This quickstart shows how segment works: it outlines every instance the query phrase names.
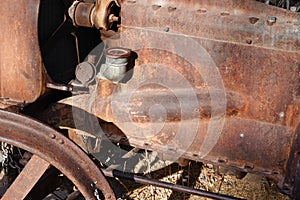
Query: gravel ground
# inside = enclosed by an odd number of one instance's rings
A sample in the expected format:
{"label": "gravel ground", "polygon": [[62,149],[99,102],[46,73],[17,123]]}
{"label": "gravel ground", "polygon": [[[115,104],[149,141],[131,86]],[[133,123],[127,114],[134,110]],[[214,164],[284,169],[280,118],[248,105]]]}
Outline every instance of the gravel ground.
{"label": "gravel ground", "polygon": [[[146,176],[163,181],[189,186],[199,189],[246,199],[269,200],[275,199],[282,200],[288,200],[288,197],[278,192],[274,183],[263,177],[252,174],[248,174],[242,179],[238,179],[232,175],[227,175],[216,173],[212,166],[208,165],[202,165],[199,163],[192,162],[186,167],[181,167],[174,164],[163,169],[147,175]],[[118,199],[149,200],[205,200],[210,198],[206,198],[172,191],[167,189],[150,186],[143,186],[127,180],[121,180],[120,183],[124,185],[123,197]]]}

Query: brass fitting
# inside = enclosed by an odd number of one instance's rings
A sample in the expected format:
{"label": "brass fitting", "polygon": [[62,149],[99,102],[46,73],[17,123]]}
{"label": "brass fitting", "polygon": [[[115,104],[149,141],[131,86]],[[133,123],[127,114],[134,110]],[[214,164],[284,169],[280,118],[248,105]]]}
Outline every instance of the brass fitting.
{"label": "brass fitting", "polygon": [[72,6],[70,7],[68,11],[69,15],[72,20],[74,25],[76,26],[91,27],[95,27],[99,29],[103,29],[108,30],[110,24],[116,21],[119,21],[119,18],[110,13],[110,8],[111,8],[113,4],[120,6],[120,2],[117,1],[119,0],[98,0],[94,3],[87,3],[82,1],[78,1],[78,0],[73,2]]}

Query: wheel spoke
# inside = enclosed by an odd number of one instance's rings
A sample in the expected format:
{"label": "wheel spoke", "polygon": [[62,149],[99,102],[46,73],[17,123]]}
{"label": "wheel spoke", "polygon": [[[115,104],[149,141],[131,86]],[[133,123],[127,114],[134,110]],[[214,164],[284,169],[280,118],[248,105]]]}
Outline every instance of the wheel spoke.
{"label": "wheel spoke", "polygon": [[17,200],[24,199],[27,195],[30,192],[37,182],[48,168],[50,165],[49,163],[35,155],[33,155],[22,171],[15,180],[5,193],[1,199],[2,200]]}

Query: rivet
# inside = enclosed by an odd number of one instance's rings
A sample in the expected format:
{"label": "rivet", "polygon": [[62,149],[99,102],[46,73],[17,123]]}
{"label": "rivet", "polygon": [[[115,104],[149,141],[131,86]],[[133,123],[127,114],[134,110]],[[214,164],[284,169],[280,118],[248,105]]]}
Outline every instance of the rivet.
{"label": "rivet", "polygon": [[122,143],[124,143],[128,142],[128,138],[124,137],[121,137],[120,142]]}
{"label": "rivet", "polygon": [[153,10],[157,10],[161,8],[161,5],[152,5],[152,8]]}
{"label": "rivet", "polygon": [[168,11],[171,12],[175,11],[177,8],[175,7],[168,7]]}
{"label": "rivet", "polygon": [[297,7],[296,6],[292,6],[291,8],[290,6],[290,10],[294,12],[297,12]]}
{"label": "rivet", "polygon": [[274,175],[278,175],[281,174],[277,171],[272,171],[272,174]]}
{"label": "rivet", "polygon": [[249,17],[249,22],[252,24],[254,24],[258,22],[259,20],[259,18],[255,17]]}
{"label": "rivet", "polygon": [[51,139],[55,139],[56,137],[56,135],[55,134],[51,134],[50,137]]}
{"label": "rivet", "polygon": [[175,153],[176,149],[173,147],[169,147],[168,150],[170,151],[174,151]]}
{"label": "rivet", "polygon": [[163,31],[168,32],[169,32],[170,28],[169,30],[169,27],[165,27],[163,30]]}
{"label": "rivet", "polygon": [[273,16],[269,16],[267,22],[268,25],[271,26],[276,23],[277,19],[277,18]]}
{"label": "rivet", "polygon": [[109,137],[113,134],[108,132],[106,133],[105,134],[106,137]]}
{"label": "rivet", "polygon": [[131,3],[136,3],[136,0],[129,0],[126,2]]}
{"label": "rivet", "polygon": [[252,44],[252,40],[251,39],[247,39],[246,42],[248,44]]}
{"label": "rivet", "polygon": [[226,163],[228,161],[224,159],[218,159],[218,162],[221,163]]}
{"label": "rivet", "polygon": [[245,134],[244,133],[240,133],[240,137],[243,138],[245,137]]}
{"label": "rivet", "polygon": [[60,139],[58,140],[59,144],[64,144],[64,140],[62,139]]}
{"label": "rivet", "polygon": [[253,164],[246,164],[244,167],[244,169],[251,170],[255,167],[254,166]]}
{"label": "rivet", "polygon": [[224,17],[226,16],[229,16],[231,14],[227,11],[224,11],[219,14]]}
{"label": "rivet", "polygon": [[280,112],[279,115],[280,118],[284,118],[285,117],[285,113],[284,112]]}
{"label": "rivet", "polygon": [[201,13],[202,14],[207,12],[207,9],[203,8],[201,8],[197,10],[197,13]]}

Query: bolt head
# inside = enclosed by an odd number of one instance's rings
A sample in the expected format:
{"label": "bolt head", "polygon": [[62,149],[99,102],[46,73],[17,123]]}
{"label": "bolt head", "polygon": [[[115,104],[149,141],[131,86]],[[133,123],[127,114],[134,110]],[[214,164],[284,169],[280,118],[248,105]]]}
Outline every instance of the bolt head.
{"label": "bolt head", "polygon": [[267,24],[270,26],[271,26],[276,23],[277,19],[277,18],[273,16],[269,16],[267,20]]}
{"label": "bolt head", "polygon": [[258,22],[259,20],[259,18],[255,17],[249,17],[249,22],[252,24],[254,24]]}
{"label": "bolt head", "polygon": [[51,139],[55,139],[56,137],[56,135],[55,134],[51,134],[50,137]]}
{"label": "bolt head", "polygon": [[284,118],[285,117],[285,113],[284,112],[280,112],[279,115],[280,118]]}

